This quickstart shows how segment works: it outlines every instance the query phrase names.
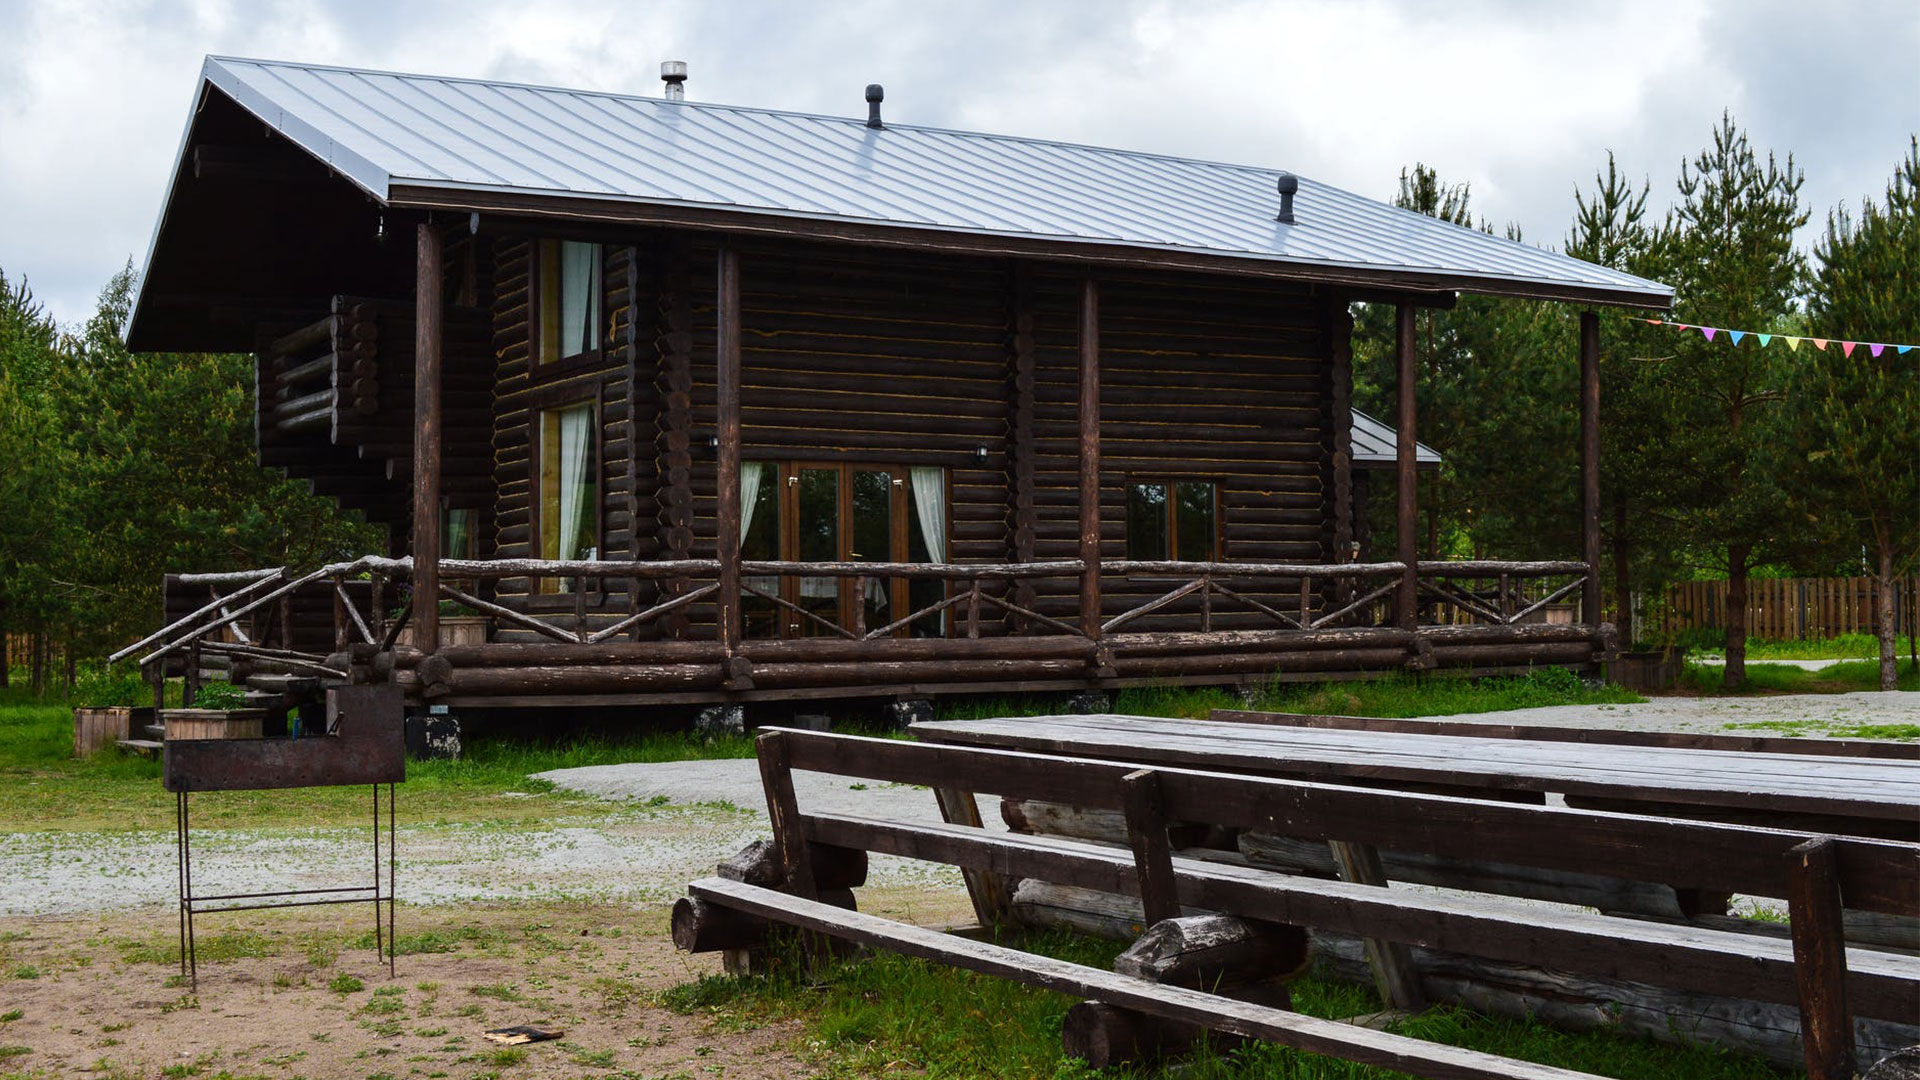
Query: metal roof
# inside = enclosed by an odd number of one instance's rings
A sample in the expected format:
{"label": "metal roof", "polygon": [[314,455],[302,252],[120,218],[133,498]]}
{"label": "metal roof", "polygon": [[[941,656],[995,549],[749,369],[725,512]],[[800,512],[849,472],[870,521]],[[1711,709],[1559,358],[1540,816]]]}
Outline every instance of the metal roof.
{"label": "metal roof", "polygon": [[1039,140],[894,124],[872,130],[863,120],[706,103],[260,60],[208,57],[202,76],[210,84],[382,202],[419,205],[421,192],[435,193],[445,205],[486,205],[481,192],[772,215],[786,218],[1205,255],[1330,273],[1424,275],[1432,288],[1666,306],[1673,292],[1665,285],[1378,202],[1301,176],[1294,225],[1276,222],[1278,170]]}
{"label": "metal roof", "polygon": [[[1351,410],[1351,459],[1354,465],[1366,468],[1393,467],[1397,462],[1397,434],[1394,428],[1356,408]],[[1442,460],[1439,453],[1421,443],[1416,442],[1416,467],[1423,469],[1437,468]]]}

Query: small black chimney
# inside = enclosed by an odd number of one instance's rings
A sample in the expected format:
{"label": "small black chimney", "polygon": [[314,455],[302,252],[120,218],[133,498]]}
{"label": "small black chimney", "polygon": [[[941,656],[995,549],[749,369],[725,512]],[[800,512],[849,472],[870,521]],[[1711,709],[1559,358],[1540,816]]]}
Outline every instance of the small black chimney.
{"label": "small black chimney", "polygon": [[869,84],[865,91],[865,99],[869,107],[869,111],[866,126],[872,129],[880,129],[884,127],[881,117],[881,103],[884,98],[884,90],[880,84]]}
{"label": "small black chimney", "polygon": [[1279,223],[1290,224],[1296,223],[1293,208],[1294,197],[1298,189],[1298,178],[1293,174],[1284,171],[1277,177],[1277,190],[1281,197],[1280,207],[1276,219]]}

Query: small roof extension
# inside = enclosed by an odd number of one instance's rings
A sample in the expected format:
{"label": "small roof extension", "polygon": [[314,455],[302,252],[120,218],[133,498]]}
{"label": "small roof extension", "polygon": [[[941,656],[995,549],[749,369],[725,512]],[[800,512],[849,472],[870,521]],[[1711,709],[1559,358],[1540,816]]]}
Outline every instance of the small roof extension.
{"label": "small roof extension", "polygon": [[[1291,225],[1277,221],[1279,169],[1215,163],[1163,155],[892,123],[873,129],[860,117],[822,116],[690,101],[260,60],[208,57],[197,94],[195,117],[224,97],[384,207],[507,213],[764,232],[1006,255],[1084,259],[1310,280],[1359,288],[1492,294],[1658,308],[1670,305],[1673,290],[1662,284],[1398,208],[1301,176]],[[183,189],[202,169],[192,119],[148,260],[148,271],[173,269],[171,246],[197,243],[170,227]],[[168,291],[200,293],[166,280]]]}

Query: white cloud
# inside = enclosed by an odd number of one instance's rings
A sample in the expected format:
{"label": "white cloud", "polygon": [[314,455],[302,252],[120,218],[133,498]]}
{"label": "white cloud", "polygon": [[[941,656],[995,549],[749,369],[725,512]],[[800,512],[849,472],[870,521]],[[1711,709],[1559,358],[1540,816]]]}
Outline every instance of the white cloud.
{"label": "white cloud", "polygon": [[1420,159],[1473,186],[1474,210],[1498,223],[1517,220],[1534,243],[1559,243],[1571,213],[1572,193],[1614,149],[1630,174],[1651,176],[1657,203],[1668,197],[1679,160],[1701,147],[1722,107],[1731,108],[1761,148],[1793,149],[1809,176],[1805,195],[1817,222],[1832,203],[1880,191],[1920,118],[1920,80],[1912,79],[1911,58],[1920,54],[1920,4],[1867,0],[1808,8],[1777,0],[1560,6],[1497,0],[1430,5],[1408,2],[1127,2],[930,4],[911,0],[849,0],[839,3],[655,3],[339,0],[209,0],[140,6],[96,0],[27,4],[0,2],[0,269],[27,277],[62,320],[83,318],[105,277],[145,251],[204,53],[216,52],[655,93],[659,59],[689,60],[693,98],[858,115],[867,81],[888,85],[887,115],[898,119],[1283,167],[1372,195],[1390,196],[1401,167]]}

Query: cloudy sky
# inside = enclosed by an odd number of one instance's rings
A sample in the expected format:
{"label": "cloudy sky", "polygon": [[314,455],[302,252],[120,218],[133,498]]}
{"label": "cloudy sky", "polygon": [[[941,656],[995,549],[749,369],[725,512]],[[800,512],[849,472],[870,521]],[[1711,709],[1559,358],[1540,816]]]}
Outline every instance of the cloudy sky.
{"label": "cloudy sky", "polygon": [[688,60],[694,99],[860,115],[865,83],[886,84],[888,119],[1102,144],[1282,168],[1386,199],[1405,164],[1423,160],[1449,180],[1470,182],[1474,211],[1500,224],[1518,222],[1531,242],[1559,244],[1573,209],[1572,194],[1613,151],[1630,175],[1652,180],[1655,205],[1669,201],[1680,161],[1703,146],[1722,108],[1729,108],[1761,149],[1795,154],[1817,222],[1830,206],[1880,192],[1920,123],[1920,0],[1753,0],[1547,3],[1543,0],[1430,0],[1399,2],[1140,0],[641,2],[450,0],[0,0],[0,272],[26,279],[61,320],[83,319],[103,282],[129,258],[143,258],[205,53],[253,56],[654,94],[660,59]]}

